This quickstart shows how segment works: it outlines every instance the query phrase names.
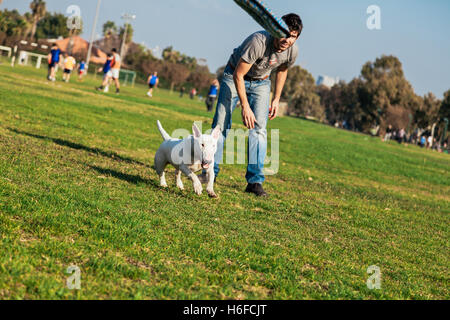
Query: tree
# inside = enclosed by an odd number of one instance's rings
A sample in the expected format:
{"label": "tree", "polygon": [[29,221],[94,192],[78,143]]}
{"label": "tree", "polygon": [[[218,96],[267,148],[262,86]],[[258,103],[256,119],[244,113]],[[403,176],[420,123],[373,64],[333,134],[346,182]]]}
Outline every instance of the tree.
{"label": "tree", "polygon": [[51,38],[56,38],[61,37],[65,38],[69,36],[70,32],[67,26],[67,18],[65,15],[57,13],[47,13],[45,17],[41,19],[37,26],[36,31],[36,39]]}
{"label": "tree", "polygon": [[173,48],[174,47],[170,46],[162,50],[162,56],[163,60],[172,63],[177,63],[181,62],[181,56],[180,52],[173,50]]}
{"label": "tree", "polygon": [[197,60],[195,57],[191,57],[184,54],[182,54],[178,51],[174,50],[172,46],[169,46],[163,50],[162,55],[163,60],[166,61],[173,63],[177,63],[182,64],[188,67],[189,70],[194,70],[196,69],[198,65]]}
{"label": "tree", "polygon": [[197,66],[197,68],[191,72],[190,73],[186,81],[192,84],[199,91],[208,88],[214,78],[214,77],[209,71],[208,67],[206,66]]}
{"label": "tree", "polygon": [[450,90],[449,90],[444,93],[444,98],[441,104],[439,112],[439,116],[441,119],[446,118],[450,121]]}
{"label": "tree", "polygon": [[[295,66],[289,70],[284,89],[281,98],[288,101],[288,112],[298,116],[313,117],[321,121],[325,120],[325,112],[324,108],[320,103],[320,96],[315,92],[316,90],[315,80],[309,72],[299,66]],[[272,81],[275,81],[275,73],[272,78]]]}
{"label": "tree", "polygon": [[46,5],[45,1],[41,0],[33,0],[30,5],[30,8],[32,12],[33,20],[32,28],[31,33],[31,38],[34,38],[36,33],[38,23],[45,15],[47,11],[46,10]]}
{"label": "tree", "polygon": [[320,96],[321,102],[325,109],[326,118],[328,123],[332,124],[346,120],[348,106],[345,97],[346,94],[349,89],[347,84],[344,82],[339,82],[339,83],[330,88],[323,85],[320,85],[317,89],[316,93]]}
{"label": "tree", "polygon": [[416,122],[420,128],[425,128],[431,126],[437,122],[439,117],[439,110],[441,106],[441,101],[436,98],[432,93],[428,93],[423,97],[422,102],[420,106],[416,111],[415,116]]}
{"label": "tree", "polygon": [[162,60],[154,59],[147,59],[141,63],[141,67],[143,72],[144,72],[145,76],[151,74],[156,71],[161,74],[163,70],[163,63],[160,61]]}
{"label": "tree", "polygon": [[115,23],[116,22],[110,21],[108,21],[103,24],[103,36],[107,38],[118,33],[118,28]]}
{"label": "tree", "polygon": [[[153,55],[151,51],[144,46],[132,43],[129,48],[125,57],[124,58],[124,62],[128,65],[132,67],[137,70],[142,71],[147,74],[151,73],[153,71],[157,71],[155,66],[154,61],[157,60]],[[146,63],[151,61],[152,63]],[[158,68],[159,70],[159,65]]]}
{"label": "tree", "polygon": [[[305,90],[310,90],[315,91],[315,81],[311,74],[306,70],[299,66],[295,66],[289,69],[285,85],[282,93],[281,98],[288,101],[298,93],[301,92],[305,92]],[[276,72],[274,72],[272,78],[272,88],[276,88],[275,87]]]}
{"label": "tree", "polygon": [[383,56],[372,62],[368,62],[362,67],[361,76],[362,83],[358,93],[360,100],[362,109],[365,115],[364,120],[366,122],[360,125],[365,128],[380,125],[382,130],[387,127],[386,116],[387,110],[393,107],[402,107],[413,113],[416,106],[415,99],[415,95],[411,84],[405,79],[401,63],[397,57],[393,56]]}
{"label": "tree", "polygon": [[174,86],[177,85],[181,84],[185,82],[189,75],[189,70],[185,65],[170,62],[164,61],[162,65],[162,72],[161,77],[163,77],[169,81],[170,85],[170,90],[173,91]]}
{"label": "tree", "polygon": [[[133,29],[132,25],[127,23],[128,24],[126,24],[120,28],[119,35],[122,40],[125,32],[125,30],[127,30],[127,36],[126,34],[125,44],[131,43],[133,38],[134,33],[134,29]],[[127,29],[125,29],[125,25],[126,27]]]}
{"label": "tree", "polygon": [[6,9],[0,12],[0,31],[5,33],[7,37],[22,36],[26,36],[30,27],[30,24],[26,18],[26,16],[22,16],[17,10],[12,10],[10,11]]}

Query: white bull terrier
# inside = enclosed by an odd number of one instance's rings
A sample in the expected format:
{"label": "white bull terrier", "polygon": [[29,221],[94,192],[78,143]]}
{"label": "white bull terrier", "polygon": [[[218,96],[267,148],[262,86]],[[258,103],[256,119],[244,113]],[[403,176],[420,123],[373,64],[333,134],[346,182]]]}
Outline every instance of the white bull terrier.
{"label": "white bull terrier", "polygon": [[194,192],[199,196],[202,192],[202,185],[198,176],[194,173],[202,169],[206,170],[207,187],[206,189],[210,197],[216,198],[217,196],[214,191],[214,155],[217,149],[217,142],[221,134],[220,126],[216,126],[210,135],[203,135],[194,123],[192,127],[193,134],[182,140],[172,138],[162,127],[158,119],[157,124],[158,128],[164,140],[157,151],[155,155],[154,163],[156,171],[160,178],[160,185],[165,188],[167,187],[164,169],[169,162],[176,168],[176,184],[179,189],[184,190],[183,183],[181,179],[181,173],[183,173],[193,181]]}

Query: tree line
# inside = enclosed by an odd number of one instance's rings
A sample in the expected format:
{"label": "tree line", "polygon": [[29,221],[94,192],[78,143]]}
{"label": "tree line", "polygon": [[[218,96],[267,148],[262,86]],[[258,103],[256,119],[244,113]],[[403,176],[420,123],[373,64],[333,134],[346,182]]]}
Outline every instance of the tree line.
{"label": "tree line", "polygon": [[22,15],[16,10],[9,10],[5,9],[0,12],[0,43],[4,42],[6,38],[17,38],[33,40],[45,39],[63,37],[68,37],[68,36],[82,33],[82,28],[69,30],[67,27],[67,18],[64,14],[48,12],[45,1],[41,0],[34,0],[29,4],[30,11]]}
{"label": "tree line", "polygon": [[[114,47],[120,49],[125,31],[127,27],[127,36],[125,40],[125,53],[123,58],[125,66],[139,72],[142,80],[146,79],[147,75],[155,71],[159,72],[162,86],[174,90],[183,86],[196,88],[198,92],[206,92],[211,82],[215,77],[209,70],[207,66],[199,64],[196,58],[188,56],[170,47],[163,50],[161,59],[156,58],[149,49],[132,41],[134,32],[131,24],[119,27],[112,21],[106,21],[103,26],[103,38],[95,43],[102,51],[108,52]],[[71,30],[67,28],[67,18],[64,14],[48,12],[45,1],[41,0],[33,0],[30,4],[30,11],[22,15],[16,10],[0,10],[0,44],[13,47],[18,41],[23,40],[39,41],[41,39],[57,38],[61,37],[65,38],[82,33],[82,28]]]}
{"label": "tree line", "polygon": [[317,86],[311,74],[299,66],[294,66],[289,72],[282,98],[288,102],[288,112],[296,116],[311,117],[321,122],[333,125],[337,123],[347,129],[361,132],[383,134],[389,126],[399,130],[403,129],[408,132],[419,131],[419,135],[425,131],[434,131],[435,138],[441,136],[445,127],[444,118],[450,119],[450,89],[445,93],[443,100],[438,100],[432,92],[428,93],[424,96],[417,95],[409,81],[405,78],[401,62],[397,57],[384,55],[366,63],[362,67],[360,75],[347,83],[342,81],[329,88],[322,85]]}
{"label": "tree line", "polygon": [[[142,79],[146,79],[147,75],[157,70],[161,79],[161,85],[171,90],[178,89],[183,86],[196,88],[198,92],[206,92],[215,76],[211,73],[206,65],[200,65],[196,57],[191,57],[176,50],[171,46],[164,49],[160,58],[155,57],[151,50],[142,45],[134,43],[132,39],[134,31],[131,25],[127,25],[127,38],[125,42],[125,53],[123,58],[126,65],[142,74]],[[118,47],[121,43],[125,28],[120,28],[112,21],[108,21],[103,24],[103,39],[96,43],[100,49],[107,51],[114,47]]]}
{"label": "tree line", "polygon": [[[382,56],[363,65],[359,76],[348,82],[341,81],[330,88],[323,86],[317,86],[314,78],[309,72],[299,66],[295,66],[289,71],[282,97],[288,104],[289,115],[312,118],[331,125],[337,124],[347,129],[367,133],[383,134],[389,126],[411,132],[415,130],[421,132],[433,130],[435,136],[442,136],[444,128],[444,118],[450,119],[450,90],[445,93],[443,100],[439,100],[431,93],[421,96],[417,95],[404,75],[402,64],[396,56]],[[218,69],[216,74],[212,74],[206,65],[199,64],[198,60],[169,47],[163,49],[161,58],[155,57],[149,49],[132,41],[134,32],[131,24],[119,27],[111,20],[103,24],[103,38],[95,43],[101,50],[108,52],[114,47],[120,48],[126,27],[127,35],[125,42],[125,54],[123,58],[125,66],[141,73],[141,78],[144,82],[148,74],[158,70],[162,86],[173,90],[186,86],[187,88],[194,87],[200,92],[205,93],[211,82],[216,77],[220,80],[224,67]],[[0,10],[0,44],[7,44],[23,38],[36,40],[61,37],[67,37],[81,33],[82,29],[70,31],[67,27],[67,17],[59,13],[48,13],[44,0],[33,0],[30,4],[30,11],[21,16],[17,10]]]}

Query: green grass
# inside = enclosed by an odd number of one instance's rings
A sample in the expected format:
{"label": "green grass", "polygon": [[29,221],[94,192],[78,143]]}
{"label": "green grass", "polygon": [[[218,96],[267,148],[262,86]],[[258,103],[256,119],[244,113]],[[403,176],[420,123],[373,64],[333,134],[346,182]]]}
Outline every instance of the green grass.
{"label": "green grass", "polygon": [[[193,121],[203,121],[203,129],[210,128],[212,114],[206,113],[204,104],[161,90],[156,91],[153,99],[146,98],[144,86],[124,87],[121,95],[97,93],[93,89],[99,80],[47,83],[43,71],[25,67],[12,68],[4,63],[0,65],[0,299],[375,299],[449,299],[449,235],[450,191],[449,156],[414,147],[382,142],[377,139],[294,118],[281,118],[270,122],[269,129],[280,129],[280,169],[278,174],[267,178],[265,186],[270,195],[270,199],[258,199],[245,193],[245,165],[224,165],[215,189],[220,199],[209,199],[205,191],[200,198],[193,193],[192,185],[184,176],[186,191],[176,189],[173,168],[168,167],[169,189],[162,190],[152,166],[154,154],[162,140],[154,123],[159,119],[169,133],[178,128],[190,128]],[[77,264],[81,270],[81,290],[69,290],[66,286],[66,267]],[[380,290],[368,290],[366,269],[372,265],[380,266],[382,274]],[[243,128],[237,109],[233,127]]]}

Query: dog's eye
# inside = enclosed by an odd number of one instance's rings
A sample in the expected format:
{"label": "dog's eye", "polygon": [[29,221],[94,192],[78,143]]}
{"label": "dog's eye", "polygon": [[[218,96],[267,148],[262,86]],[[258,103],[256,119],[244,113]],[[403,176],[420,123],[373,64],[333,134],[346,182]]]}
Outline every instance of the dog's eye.
{"label": "dog's eye", "polygon": [[200,145],[204,148],[206,146],[204,144]]}

